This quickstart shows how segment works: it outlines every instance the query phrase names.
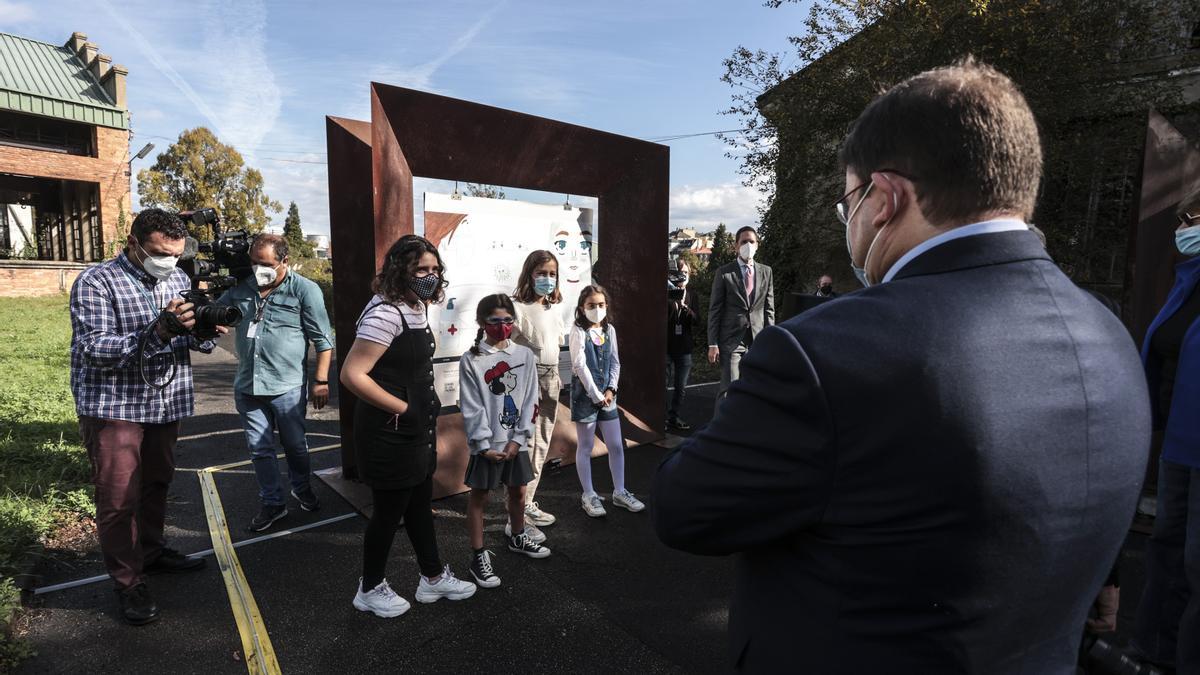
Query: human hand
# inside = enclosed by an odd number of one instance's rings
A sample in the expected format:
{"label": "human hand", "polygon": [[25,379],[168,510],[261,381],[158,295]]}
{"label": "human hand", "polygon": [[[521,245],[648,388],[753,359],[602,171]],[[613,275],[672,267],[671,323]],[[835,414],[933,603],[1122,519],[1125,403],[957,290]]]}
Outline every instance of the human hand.
{"label": "human hand", "polygon": [[506,457],[506,453],[502,451],[489,450],[482,453],[483,457],[488,460],[497,463],[505,461]]}
{"label": "human hand", "polygon": [[310,392],[310,399],[313,403],[314,409],[319,410],[323,408],[327,405],[329,398],[329,384],[319,384],[313,383]]}
{"label": "human hand", "polygon": [[504,458],[506,460],[510,460],[516,458],[521,446],[514,441],[509,441],[505,447]]}
{"label": "human hand", "polygon": [[604,400],[603,402],[605,407],[611,406],[615,397],[615,393],[610,388],[604,392]]}
{"label": "human hand", "polygon": [[715,364],[719,356],[719,352],[718,347],[710,346],[708,350],[708,362],[711,364]]}
{"label": "human hand", "polygon": [[191,331],[195,324],[194,305],[180,298],[175,298],[170,301],[164,309],[164,313],[170,314],[183,330],[177,333],[178,327],[172,326],[170,319],[165,316],[160,316],[155,328],[158,335],[163,341],[168,341],[177,334],[182,334]]}
{"label": "human hand", "polygon": [[225,326],[221,325],[215,326],[215,330],[218,334],[218,338],[223,335],[227,335],[229,332],[229,328]]}

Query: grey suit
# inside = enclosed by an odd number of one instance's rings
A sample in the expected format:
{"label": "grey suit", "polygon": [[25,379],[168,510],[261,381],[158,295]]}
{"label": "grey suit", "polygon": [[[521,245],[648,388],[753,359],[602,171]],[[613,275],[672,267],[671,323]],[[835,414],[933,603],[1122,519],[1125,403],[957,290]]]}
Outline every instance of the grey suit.
{"label": "grey suit", "polygon": [[710,299],[708,323],[708,344],[719,348],[721,365],[721,382],[717,400],[718,407],[732,381],[738,380],[741,358],[761,330],[774,324],[774,297],[772,271],[770,267],[754,262],[754,286],[751,299],[746,297],[744,277],[739,262],[735,261],[719,268],[714,278]]}

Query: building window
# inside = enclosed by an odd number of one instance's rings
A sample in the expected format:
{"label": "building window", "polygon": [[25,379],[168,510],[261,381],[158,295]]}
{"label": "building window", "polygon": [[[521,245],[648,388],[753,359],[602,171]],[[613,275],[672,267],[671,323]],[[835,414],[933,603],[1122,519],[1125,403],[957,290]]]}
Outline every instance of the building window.
{"label": "building window", "polygon": [[1193,26],[1189,42],[1189,49],[1200,49],[1200,23],[1198,23]]}
{"label": "building window", "polygon": [[7,111],[0,111],[0,146],[16,147],[65,154],[96,157],[96,147],[94,126]]}

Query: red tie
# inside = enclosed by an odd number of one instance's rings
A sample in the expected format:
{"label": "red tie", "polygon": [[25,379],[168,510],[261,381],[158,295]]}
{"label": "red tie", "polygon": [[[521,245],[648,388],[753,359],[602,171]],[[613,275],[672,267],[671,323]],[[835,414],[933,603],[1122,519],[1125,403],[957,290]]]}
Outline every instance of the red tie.
{"label": "red tie", "polygon": [[746,297],[749,303],[752,301],[754,285],[754,281],[753,277],[754,271],[752,264],[748,264],[746,267],[745,284]]}

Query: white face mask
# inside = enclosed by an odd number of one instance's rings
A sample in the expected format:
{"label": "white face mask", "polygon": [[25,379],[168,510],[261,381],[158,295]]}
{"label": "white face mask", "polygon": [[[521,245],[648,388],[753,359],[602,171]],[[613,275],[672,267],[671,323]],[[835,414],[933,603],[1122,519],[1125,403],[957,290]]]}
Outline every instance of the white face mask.
{"label": "white face mask", "polygon": [[278,276],[276,270],[279,265],[272,267],[257,265],[253,265],[252,267],[258,287],[267,287],[274,283]]}
{"label": "white face mask", "polygon": [[165,280],[171,276],[179,260],[179,256],[171,256],[167,255],[155,256],[150,255],[139,243],[138,246],[144,256],[142,263],[142,267],[149,274],[159,280]]}
{"label": "white face mask", "polygon": [[748,262],[754,259],[758,246],[756,243],[746,242],[741,245],[739,249],[739,255],[743,260]]}
{"label": "white face mask", "polygon": [[593,308],[585,310],[585,316],[593,323],[601,323],[606,315],[606,308]]}

